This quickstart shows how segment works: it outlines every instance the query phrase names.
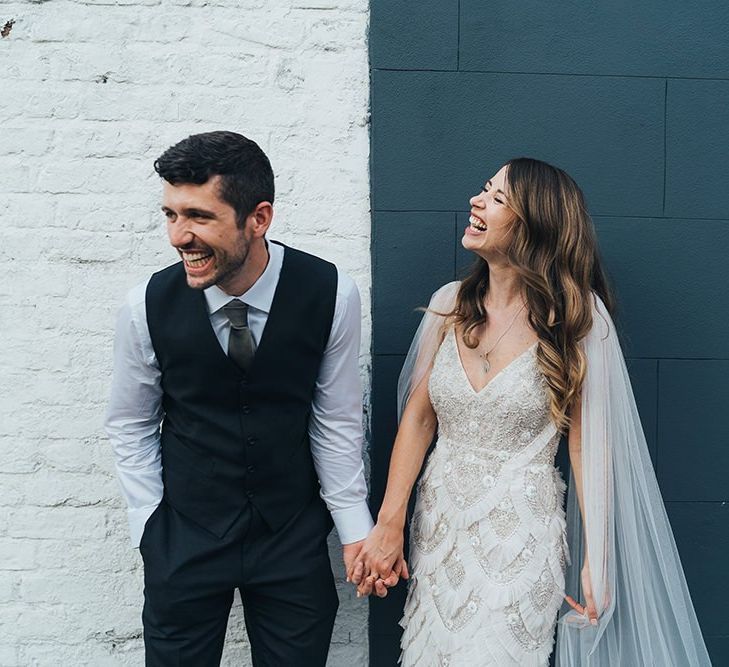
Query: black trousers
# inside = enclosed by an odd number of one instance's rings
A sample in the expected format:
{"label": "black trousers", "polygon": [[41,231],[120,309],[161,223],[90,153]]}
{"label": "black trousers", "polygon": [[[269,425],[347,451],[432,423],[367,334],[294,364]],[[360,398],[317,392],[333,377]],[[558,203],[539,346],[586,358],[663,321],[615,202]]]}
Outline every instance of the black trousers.
{"label": "black trousers", "polygon": [[254,667],[325,667],[338,602],[326,542],[333,523],[321,499],[317,497],[276,533],[269,530],[256,510],[249,505],[224,538],[219,539],[175,510],[164,499],[147,522],[140,546],[144,564],[145,590],[143,617],[146,667],[217,667],[220,663],[229,614],[236,589],[240,591]]}

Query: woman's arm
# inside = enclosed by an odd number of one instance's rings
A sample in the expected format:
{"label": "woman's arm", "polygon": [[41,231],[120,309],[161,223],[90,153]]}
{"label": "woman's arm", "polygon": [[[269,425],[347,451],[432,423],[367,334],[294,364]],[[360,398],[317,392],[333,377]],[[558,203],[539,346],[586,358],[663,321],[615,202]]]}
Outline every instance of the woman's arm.
{"label": "woman's arm", "polygon": [[[572,472],[572,482],[575,486],[581,517],[585,525],[585,517],[583,490],[582,459],[582,440],[581,436],[582,426],[581,396],[577,396],[570,412],[570,427],[568,437],[568,445],[569,455]],[[592,592],[587,546],[585,542],[583,551],[584,559],[581,575],[582,590],[585,597],[585,606],[581,605],[569,595],[565,596],[566,601],[580,614],[585,614],[586,608],[588,618],[593,625],[597,625],[597,613]]]}
{"label": "woman's arm", "polygon": [[[412,393],[402,416],[393,448],[388,475],[387,487],[376,525],[366,540],[355,563],[347,574],[352,582],[359,585],[358,594],[369,595],[378,576],[387,577],[387,586],[394,585],[399,577],[408,578],[407,566],[403,558],[404,530],[408,502],[416,479],[422,467],[424,458],[435,432],[437,421],[428,393],[429,371]],[[378,586],[377,591],[381,596],[384,592],[384,586]]]}

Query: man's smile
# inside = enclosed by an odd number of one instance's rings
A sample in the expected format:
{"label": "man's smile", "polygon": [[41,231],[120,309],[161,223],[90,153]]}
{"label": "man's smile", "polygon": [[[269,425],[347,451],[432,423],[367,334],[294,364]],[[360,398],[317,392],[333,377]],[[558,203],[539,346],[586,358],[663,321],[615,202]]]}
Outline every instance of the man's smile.
{"label": "man's smile", "polygon": [[183,260],[186,268],[197,269],[201,269],[206,267],[213,257],[213,253],[210,251],[203,251],[197,250],[195,251],[180,251]]}

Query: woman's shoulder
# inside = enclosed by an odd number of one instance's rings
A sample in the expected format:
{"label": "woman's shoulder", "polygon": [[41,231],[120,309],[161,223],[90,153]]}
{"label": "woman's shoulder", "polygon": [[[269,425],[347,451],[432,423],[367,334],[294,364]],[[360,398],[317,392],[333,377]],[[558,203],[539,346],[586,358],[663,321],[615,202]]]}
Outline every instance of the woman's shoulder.
{"label": "woman's shoulder", "polygon": [[435,300],[452,300],[455,304],[455,299],[461,284],[461,280],[457,280],[445,284],[436,290],[431,297],[431,303]]}
{"label": "woman's shoulder", "polygon": [[426,310],[430,313],[434,315],[444,316],[451,313],[455,309],[457,296],[461,281],[453,281],[442,286],[437,290],[433,294]]}

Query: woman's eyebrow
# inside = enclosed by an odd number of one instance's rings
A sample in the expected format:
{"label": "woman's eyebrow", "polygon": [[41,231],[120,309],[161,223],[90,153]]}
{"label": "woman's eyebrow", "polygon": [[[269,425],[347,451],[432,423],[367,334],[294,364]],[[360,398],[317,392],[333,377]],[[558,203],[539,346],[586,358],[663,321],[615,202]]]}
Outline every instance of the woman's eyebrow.
{"label": "woman's eyebrow", "polygon": [[[507,196],[505,192],[503,190],[499,189],[498,188],[495,192],[500,193],[506,197]],[[486,186],[492,186],[493,184],[491,180],[489,180],[486,182]]]}

